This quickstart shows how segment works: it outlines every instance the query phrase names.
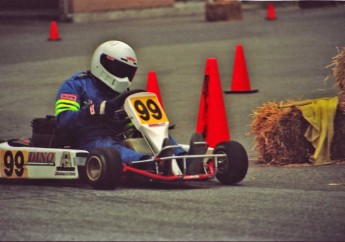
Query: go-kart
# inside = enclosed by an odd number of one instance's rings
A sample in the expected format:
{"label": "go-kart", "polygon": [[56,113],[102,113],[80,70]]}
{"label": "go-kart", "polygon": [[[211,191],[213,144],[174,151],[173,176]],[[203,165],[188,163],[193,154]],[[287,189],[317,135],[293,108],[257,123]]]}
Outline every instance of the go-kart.
{"label": "go-kart", "polygon": [[[119,135],[124,136],[124,145],[138,152],[147,154],[147,159],[136,161],[126,164],[122,162],[120,156],[116,150],[104,147],[98,147],[90,152],[74,148],[70,143],[70,139],[58,134],[55,128],[55,117],[37,118],[32,121],[33,132],[31,139],[16,139],[5,141],[0,144],[0,178],[7,179],[74,179],[85,178],[94,189],[113,189],[118,186],[123,176],[128,175],[144,177],[151,181],[165,182],[218,179],[222,184],[230,185],[240,182],[246,176],[248,168],[248,156],[242,145],[235,141],[220,142],[215,148],[210,148],[204,140],[194,140],[190,145],[173,145],[169,142],[169,121],[155,94],[141,90],[132,90],[117,96],[118,102],[123,103],[122,108],[126,121],[126,127]],[[202,166],[198,174],[187,174],[187,160],[202,159]],[[206,152],[202,154],[192,155],[187,152],[191,146],[203,146]],[[181,155],[174,155],[173,150],[178,147],[186,151]],[[142,169],[143,164],[152,169]]]}

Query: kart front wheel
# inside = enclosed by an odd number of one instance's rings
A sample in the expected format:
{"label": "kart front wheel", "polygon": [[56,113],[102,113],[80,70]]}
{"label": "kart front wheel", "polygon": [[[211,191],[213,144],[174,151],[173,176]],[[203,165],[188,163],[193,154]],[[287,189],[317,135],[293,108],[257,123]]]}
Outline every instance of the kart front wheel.
{"label": "kart front wheel", "polygon": [[120,182],[123,168],[120,156],[117,151],[111,148],[103,147],[94,148],[90,153],[85,166],[85,171],[88,182],[93,188],[98,189],[114,189]]}
{"label": "kart front wheel", "polygon": [[218,144],[215,148],[213,154],[226,154],[226,157],[219,158],[217,164],[218,168],[217,169],[216,178],[222,183],[227,185],[231,185],[239,182],[244,179],[247,173],[248,169],[248,157],[246,151],[243,146],[239,143],[235,141],[230,141],[224,142]]}

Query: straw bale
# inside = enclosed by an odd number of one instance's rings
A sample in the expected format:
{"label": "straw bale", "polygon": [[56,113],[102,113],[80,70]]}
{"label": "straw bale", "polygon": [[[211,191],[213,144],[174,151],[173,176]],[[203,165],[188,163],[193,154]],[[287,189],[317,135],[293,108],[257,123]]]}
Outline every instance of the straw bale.
{"label": "straw bale", "polygon": [[243,14],[242,5],[240,1],[236,0],[213,0],[215,1],[210,1],[206,2],[205,7],[205,17],[207,21],[223,21],[242,20],[243,18]]}
{"label": "straw bale", "polygon": [[345,113],[345,91],[340,91],[338,95],[339,99],[338,104],[338,108],[344,111]]}
{"label": "straw bale", "polygon": [[327,67],[332,67],[332,73],[335,79],[335,84],[339,90],[338,96],[339,100],[336,115],[334,119],[334,136],[332,141],[331,150],[331,160],[341,160],[345,159],[345,47],[343,47],[336,56],[332,57],[332,63]]}
{"label": "straw bale", "polygon": [[[338,106],[341,110],[345,111],[345,47],[343,47],[338,53],[337,55],[332,58],[332,63],[325,68],[329,68],[332,67],[332,73],[335,79],[335,85],[339,90],[338,97],[339,95],[339,102]],[[330,76],[329,76],[325,79],[327,80]]]}
{"label": "straw bale", "polygon": [[[258,162],[271,165],[280,165],[301,164],[310,163],[309,159],[315,150],[311,143],[307,141],[304,135],[309,124],[303,117],[301,111],[294,106],[289,104],[296,102],[288,101],[283,105],[273,102],[266,103],[256,109],[252,114],[253,118],[251,125],[251,134],[253,134],[256,142],[255,148],[258,153]],[[334,134],[331,146],[331,158],[333,161],[345,159],[345,112],[338,107],[334,121]],[[280,106],[285,106],[284,108],[280,108]]]}
{"label": "straw bale", "polygon": [[308,126],[308,122],[304,120],[301,111],[294,107],[279,108],[279,104],[274,102],[269,102],[258,108],[253,112],[253,119],[251,125],[251,132],[255,137],[256,145],[256,149],[258,153],[258,159],[260,163],[279,165],[283,165],[301,163],[308,163],[310,155],[313,153],[314,149],[304,136],[304,134]]}
{"label": "straw bale", "polygon": [[334,75],[337,87],[339,88],[341,92],[344,92],[345,90],[345,47],[343,47],[338,54],[334,57],[333,58],[332,64],[329,66],[332,66],[333,75]]}
{"label": "straw bale", "polygon": [[[306,130],[309,125],[308,122],[304,119],[300,110],[291,104],[297,102],[290,100],[284,103],[284,108],[280,108],[281,105],[275,102],[269,102],[253,111],[253,119],[251,123],[251,134],[255,135],[256,147],[258,154],[258,159],[259,163],[279,165],[297,164],[304,163],[309,163],[309,159],[315,150],[312,145],[308,142],[304,136]],[[335,79],[335,83],[339,90],[339,100],[334,122],[334,134],[331,146],[331,160],[345,160],[345,47],[343,47],[336,56],[332,58],[332,63],[327,67],[332,67],[333,75]],[[305,101],[299,101],[300,104]]]}
{"label": "straw bale", "polygon": [[345,159],[345,113],[342,109],[337,109],[336,115],[334,121],[334,134],[331,147],[331,159],[334,160],[341,160]]}

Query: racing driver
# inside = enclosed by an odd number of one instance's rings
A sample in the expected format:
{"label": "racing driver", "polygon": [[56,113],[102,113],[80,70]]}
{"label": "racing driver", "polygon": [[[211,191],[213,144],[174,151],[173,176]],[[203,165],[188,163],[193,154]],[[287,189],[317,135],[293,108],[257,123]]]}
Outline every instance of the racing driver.
{"label": "racing driver", "polygon": [[[123,139],[115,136],[124,125],[116,125],[108,120],[121,120],[120,114],[116,115],[117,111],[121,109],[121,104],[113,100],[120,94],[128,91],[136,72],[138,63],[136,55],[132,48],[124,42],[112,40],[102,43],[95,51],[92,57],[90,71],[77,73],[63,83],[58,92],[56,97],[55,112],[57,127],[59,131],[73,136],[74,148],[83,149],[90,151],[96,147],[109,147],[113,148],[119,152],[122,162],[127,163],[144,159],[148,159],[147,155],[138,153],[126,147],[122,143]],[[190,166],[189,173],[198,173],[202,164],[200,159],[193,159],[194,165]],[[206,151],[194,148],[192,152],[200,154]],[[177,154],[184,154],[182,148],[174,151]],[[171,143],[176,144],[176,142],[170,137]]]}

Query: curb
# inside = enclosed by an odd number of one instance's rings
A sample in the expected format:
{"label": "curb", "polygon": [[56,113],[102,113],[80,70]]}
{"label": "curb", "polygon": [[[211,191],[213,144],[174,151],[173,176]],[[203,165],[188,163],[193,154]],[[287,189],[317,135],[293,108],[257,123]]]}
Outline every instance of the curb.
{"label": "curb", "polygon": [[[72,22],[76,23],[91,22],[101,21],[124,20],[130,20],[150,18],[175,17],[196,15],[205,13],[205,7],[206,1],[201,1],[193,2],[187,1],[189,2],[175,2],[174,6],[170,7],[153,8],[137,9],[123,10],[82,13],[69,13],[66,15],[59,14],[58,10],[52,9],[43,9],[37,10],[33,9],[25,10],[26,9],[18,10],[14,10],[4,9],[0,10],[0,19],[23,19],[56,20],[64,22]],[[262,3],[258,2],[247,2],[242,4],[242,9],[245,10],[262,8]]]}
{"label": "curb", "polygon": [[[170,17],[188,16],[192,15],[205,14],[205,2],[176,2],[173,7],[153,8],[130,10],[122,10],[102,12],[86,13],[74,13],[70,20],[75,23],[90,22],[99,21],[122,20],[129,20],[149,18]],[[261,3],[252,3],[248,4],[242,4],[243,10],[256,9],[261,7]]]}
{"label": "curb", "polygon": [[204,12],[204,4],[206,3],[200,2],[195,2],[191,3],[175,3],[173,7],[151,8],[142,9],[120,10],[103,12],[83,13],[74,13],[71,20],[76,23],[89,22],[98,21],[121,20],[129,20],[149,18],[170,17],[184,16],[195,15],[200,14]]}

